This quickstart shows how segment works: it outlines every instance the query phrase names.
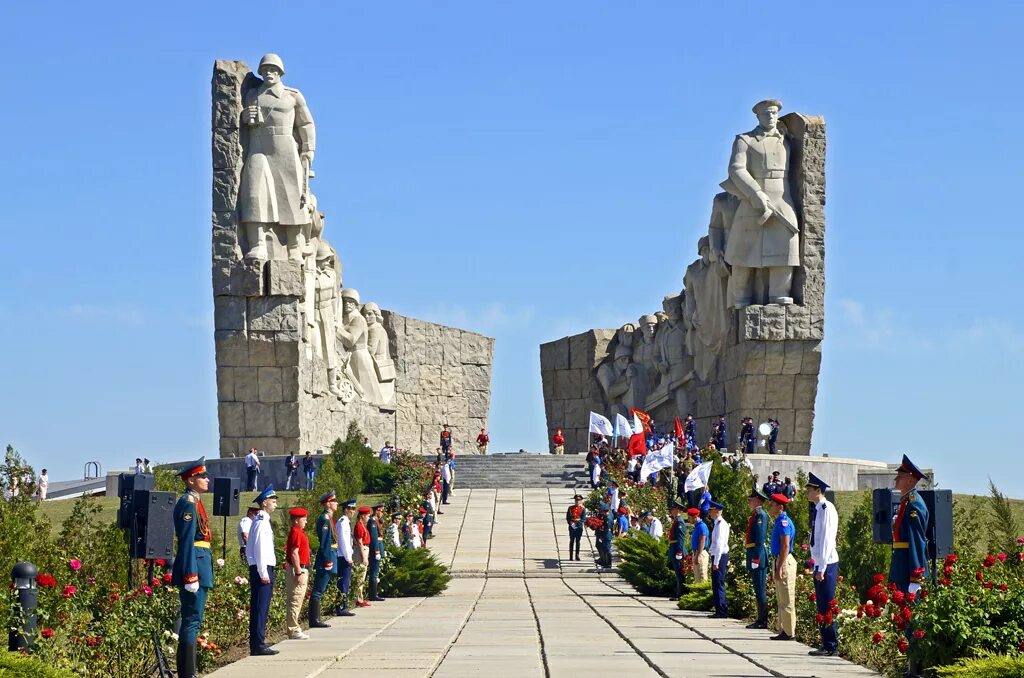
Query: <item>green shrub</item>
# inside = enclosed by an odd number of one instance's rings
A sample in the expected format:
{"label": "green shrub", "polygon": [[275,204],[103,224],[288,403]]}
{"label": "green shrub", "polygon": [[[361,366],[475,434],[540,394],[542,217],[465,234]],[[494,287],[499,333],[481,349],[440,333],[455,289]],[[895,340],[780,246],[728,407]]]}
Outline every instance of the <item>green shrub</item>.
{"label": "green shrub", "polygon": [[53,668],[38,660],[8,652],[0,652],[0,678],[74,678],[75,674],[69,671]]}
{"label": "green shrub", "polygon": [[704,581],[706,582],[690,584],[684,587],[685,591],[678,601],[678,607],[683,610],[700,611],[709,611],[713,610],[711,585],[710,581]]}
{"label": "green shrub", "polygon": [[1002,656],[986,653],[980,658],[961,658],[953,664],[936,668],[936,674],[941,678],[1018,678],[1024,675],[1024,656]]}
{"label": "green shrub", "polygon": [[615,538],[614,542],[620,557],[618,573],[639,592],[645,595],[671,595],[675,589],[675,576],[668,564],[667,545],[664,540],[654,538],[644,532],[632,531],[628,536]]}
{"label": "green shrub", "polygon": [[371,458],[370,462],[364,467],[364,487],[363,492],[371,494],[389,494],[394,488],[396,475],[395,466],[391,464],[385,464],[377,458]]}
{"label": "green shrub", "polygon": [[380,582],[381,589],[384,595],[401,597],[438,595],[445,590],[451,578],[448,568],[439,562],[429,549],[401,549],[389,545],[384,566],[381,571]]}

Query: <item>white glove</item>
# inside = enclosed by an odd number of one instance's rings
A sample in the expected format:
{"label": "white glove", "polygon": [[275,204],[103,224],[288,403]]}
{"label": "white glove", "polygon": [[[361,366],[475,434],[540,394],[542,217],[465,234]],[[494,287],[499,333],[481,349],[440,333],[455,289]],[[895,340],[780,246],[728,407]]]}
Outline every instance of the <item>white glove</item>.
{"label": "white glove", "polygon": [[185,590],[189,592],[194,594],[198,592],[199,586],[199,582],[192,582],[194,583],[189,583],[184,586]]}
{"label": "white glove", "polygon": [[682,553],[678,553],[675,555],[675,559],[678,560],[682,560],[683,558],[683,557]]}
{"label": "white glove", "polygon": [[921,585],[917,583],[910,583],[908,588],[908,592],[916,595],[919,590],[921,589]]}
{"label": "white glove", "polygon": [[751,569],[756,569],[759,567],[759,563],[757,562],[752,561],[751,564]]}

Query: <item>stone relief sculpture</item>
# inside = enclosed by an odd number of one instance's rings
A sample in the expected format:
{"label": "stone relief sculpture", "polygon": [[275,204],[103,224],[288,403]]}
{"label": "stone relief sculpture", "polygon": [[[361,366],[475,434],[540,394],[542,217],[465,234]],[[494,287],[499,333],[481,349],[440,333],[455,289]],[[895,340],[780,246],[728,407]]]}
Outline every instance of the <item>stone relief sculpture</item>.
{"label": "stone relief sculpture", "polygon": [[614,339],[612,356],[601,363],[598,367],[596,373],[596,378],[603,392],[605,400],[612,414],[619,413],[626,414],[630,408],[639,406],[633,396],[629,371],[632,361],[635,326],[628,323],[618,330]]}
{"label": "stone relief sculpture", "polygon": [[320,238],[317,246],[315,280],[315,332],[314,353],[328,364],[328,388],[333,395],[341,396],[342,392],[339,387],[339,361],[336,346],[336,313],[337,303],[336,296],[339,282],[334,263],[335,254],[327,241]]}
{"label": "stone relief sculpture", "polygon": [[729,275],[729,271],[721,261],[713,259],[709,236],[703,236],[698,243],[699,258],[687,268],[684,278],[686,293],[683,317],[686,327],[686,351],[694,358],[694,368],[701,381],[707,381],[714,369],[717,358],[724,350],[729,326],[728,305],[726,297]]}
{"label": "stone relief sculpture", "polygon": [[367,322],[360,311],[360,300],[358,291],[352,288],[341,289],[342,319],[337,331],[337,335],[344,360],[356,391],[366,401],[374,405],[384,404],[373,360],[368,348],[368,329]]}
{"label": "stone relief sculpture", "polygon": [[367,302],[362,309],[362,313],[367,325],[368,349],[372,357],[381,396],[381,404],[392,404],[395,399],[395,389],[396,369],[390,354],[390,343],[388,334],[383,324],[383,316],[377,304],[372,302]]}
{"label": "stone relief sculpture", "polygon": [[262,79],[259,85],[243,93],[242,126],[248,129],[248,146],[242,170],[238,198],[239,219],[244,227],[248,248],[247,257],[264,260],[268,258],[266,239],[276,225],[284,229],[287,243],[287,258],[297,261],[303,259],[304,229],[310,222],[308,179],[315,152],[315,126],[303,95],[298,90],[284,86],[282,80],[285,70],[282,60],[275,54],[267,54],[261,60],[257,70]]}
{"label": "stone relief sculpture", "polygon": [[657,315],[649,314],[639,317],[639,323],[641,331],[639,339],[634,336],[634,345],[632,359],[632,363],[629,368],[630,381],[634,402],[639,403],[635,407],[645,408],[648,396],[652,391],[657,379],[658,372],[657,367],[659,360],[659,346],[656,340],[658,325]]}
{"label": "stone relief sculpture", "polygon": [[[727,180],[720,185],[739,200],[738,208],[726,235],[724,259],[732,268],[732,307],[741,308],[756,303],[793,304],[792,287],[794,267],[800,264],[799,227],[789,179],[789,143],[786,138],[784,127],[779,125],[778,115],[783,105],[777,99],[767,99],[756,103],[752,109],[758,120],[758,127],[747,133],[737,135],[732,148]],[[763,294],[763,275],[767,274],[767,295]]]}
{"label": "stone relief sculpture", "polygon": [[663,300],[663,309],[664,321],[659,322],[657,336],[658,349],[656,367],[660,377],[658,385],[647,401],[648,411],[671,399],[675,401],[677,411],[684,414],[690,410],[688,386],[695,376],[686,346],[687,336],[687,329],[683,321],[683,306],[686,295],[685,290],[676,295],[668,295]]}

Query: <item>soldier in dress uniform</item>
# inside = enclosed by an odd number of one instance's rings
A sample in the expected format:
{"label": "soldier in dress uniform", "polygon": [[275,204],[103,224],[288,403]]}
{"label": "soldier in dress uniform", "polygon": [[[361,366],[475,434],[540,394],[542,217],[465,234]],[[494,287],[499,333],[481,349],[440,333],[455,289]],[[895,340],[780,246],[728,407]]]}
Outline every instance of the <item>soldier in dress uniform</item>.
{"label": "soldier in dress uniform", "polygon": [[686,528],[685,523],[681,517],[682,512],[686,510],[686,505],[677,498],[673,500],[670,510],[670,521],[668,555],[669,564],[675,576],[676,582],[675,599],[679,598],[682,593],[684,560],[687,552],[686,547]]}
{"label": "soldier in dress uniform", "polygon": [[256,656],[275,655],[279,652],[267,645],[265,634],[275,577],[276,557],[273,531],[270,516],[277,506],[277,496],[271,483],[253,501],[261,510],[253,520],[247,545],[247,558],[249,565],[250,595],[250,611],[249,638],[250,654]]}
{"label": "soldier in dress uniform", "polygon": [[172,582],[179,590],[181,624],[179,633],[176,657],[177,675],[181,678],[197,678],[196,649],[197,637],[201,627],[208,595],[213,586],[213,566],[211,548],[211,532],[206,511],[199,495],[209,490],[209,478],[205,466],[205,456],[185,466],[178,473],[185,483],[186,490],[176,503],[173,512],[173,520],[177,541],[176,554],[172,569]]}
{"label": "soldier in dress uniform", "polygon": [[566,518],[569,534],[569,560],[580,560],[579,554],[580,544],[583,532],[584,522],[587,517],[586,510],[582,503],[584,498],[581,494],[575,494],[573,498],[575,503],[567,509]]}
{"label": "soldier in dress uniform", "polygon": [[714,426],[713,439],[716,449],[724,451],[728,449],[727,424],[724,415],[720,415],[718,422]]}
{"label": "soldier in dress uniform", "polygon": [[724,505],[716,501],[711,501],[708,514],[713,524],[710,537],[711,544],[709,550],[711,569],[712,594],[715,611],[712,618],[728,618],[728,613],[726,594],[726,584],[729,555],[729,547],[730,525],[721,515]]}
{"label": "soldier in dress uniform", "polygon": [[[814,582],[817,611],[820,615],[829,616],[829,602],[835,598],[839,559],[837,548],[838,515],[834,505],[824,495],[830,486],[814,474],[810,472],[806,486],[808,500],[813,504],[815,513],[814,524],[811,534],[811,557],[814,563]],[[838,652],[837,626],[834,621],[830,624],[820,624],[822,647],[808,652],[813,656],[835,656]]]}
{"label": "soldier in dress uniform", "polygon": [[701,583],[708,580],[708,566],[709,562],[708,549],[710,540],[708,526],[700,517],[700,509],[693,507],[686,510],[688,520],[692,526],[691,533],[691,568],[693,572],[695,583]]}
{"label": "soldier in dress uniform", "polygon": [[776,592],[778,607],[778,634],[770,638],[773,640],[790,640],[794,638],[796,625],[795,597],[796,577],[796,562],[792,554],[792,548],[795,538],[795,526],[785,511],[790,499],[784,494],[776,493],[771,496],[768,506],[768,512],[774,519],[770,543],[770,548],[773,561],[773,580]]}
{"label": "soldier in dress uniform", "polygon": [[338,546],[333,519],[333,515],[339,506],[334,490],[330,490],[320,498],[320,503],[324,508],[317,520],[315,527],[319,542],[314,564],[315,568],[314,582],[309,605],[309,620],[311,628],[329,628],[328,624],[324,623],[321,617],[321,600],[337,570]]}
{"label": "soldier in dress uniform", "polygon": [[353,563],[353,551],[351,519],[357,510],[357,503],[355,499],[350,499],[342,504],[342,517],[337,521],[336,526],[339,547],[338,554],[338,566],[337,583],[340,593],[341,601],[336,608],[335,612],[336,616],[355,616],[348,608],[348,600],[351,583]]}
{"label": "soldier in dress uniform", "polygon": [[[926,475],[904,454],[902,462],[896,473],[895,487],[901,494],[900,505],[893,523],[893,547],[889,575],[889,581],[906,594],[913,593],[916,597],[927,574],[927,537],[926,530],[929,518],[928,510],[916,486]],[[908,675],[915,676],[922,674],[922,662],[914,656],[913,626],[908,626],[906,636],[910,644],[908,670]]]}
{"label": "soldier in dress uniform", "polygon": [[369,582],[369,600],[377,602],[385,600],[378,591],[381,559],[385,548],[382,536],[382,520],[384,503],[380,502],[371,507],[372,513],[367,525],[370,535],[368,578]]}
{"label": "soldier in dress uniform", "polygon": [[745,535],[746,565],[751,577],[757,608],[757,616],[754,622],[748,625],[748,629],[767,629],[768,611],[767,607],[766,584],[768,561],[765,545],[768,521],[768,516],[764,508],[764,502],[768,499],[759,488],[754,487],[748,497],[748,505],[750,509]]}
{"label": "soldier in dress uniform", "polygon": [[609,505],[602,501],[598,505],[601,524],[595,532],[595,545],[598,551],[598,566],[606,568],[611,568],[612,517],[609,514]]}
{"label": "soldier in dress uniform", "polygon": [[743,419],[740,435],[740,442],[745,453],[748,454],[753,454],[755,451],[756,436],[754,424],[752,418],[747,417]]}

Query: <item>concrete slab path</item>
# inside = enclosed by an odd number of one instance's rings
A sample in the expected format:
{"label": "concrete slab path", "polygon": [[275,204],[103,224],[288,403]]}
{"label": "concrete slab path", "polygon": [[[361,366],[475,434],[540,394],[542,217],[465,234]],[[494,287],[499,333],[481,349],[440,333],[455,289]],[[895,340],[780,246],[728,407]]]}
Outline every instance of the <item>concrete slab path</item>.
{"label": "concrete slab path", "polygon": [[339,678],[361,673],[371,678],[408,678],[480,676],[499,677],[662,676],[735,678],[773,676],[837,678],[865,678],[879,675],[842,659],[809,657],[807,646],[794,642],[772,642],[765,631],[747,630],[740,621],[709,619],[707,614],[677,610],[673,601],[639,595],[615,573],[596,569],[589,533],[584,538],[580,562],[566,560],[568,543],[563,516],[574,491],[559,489],[458,489],[440,517],[429,547],[456,575],[445,594],[433,598],[391,599],[360,610],[354,618],[328,620],[333,628],[309,630],[310,640],[280,642],[276,657],[248,657],[209,674],[217,678],[239,678],[265,674],[277,678]]}

